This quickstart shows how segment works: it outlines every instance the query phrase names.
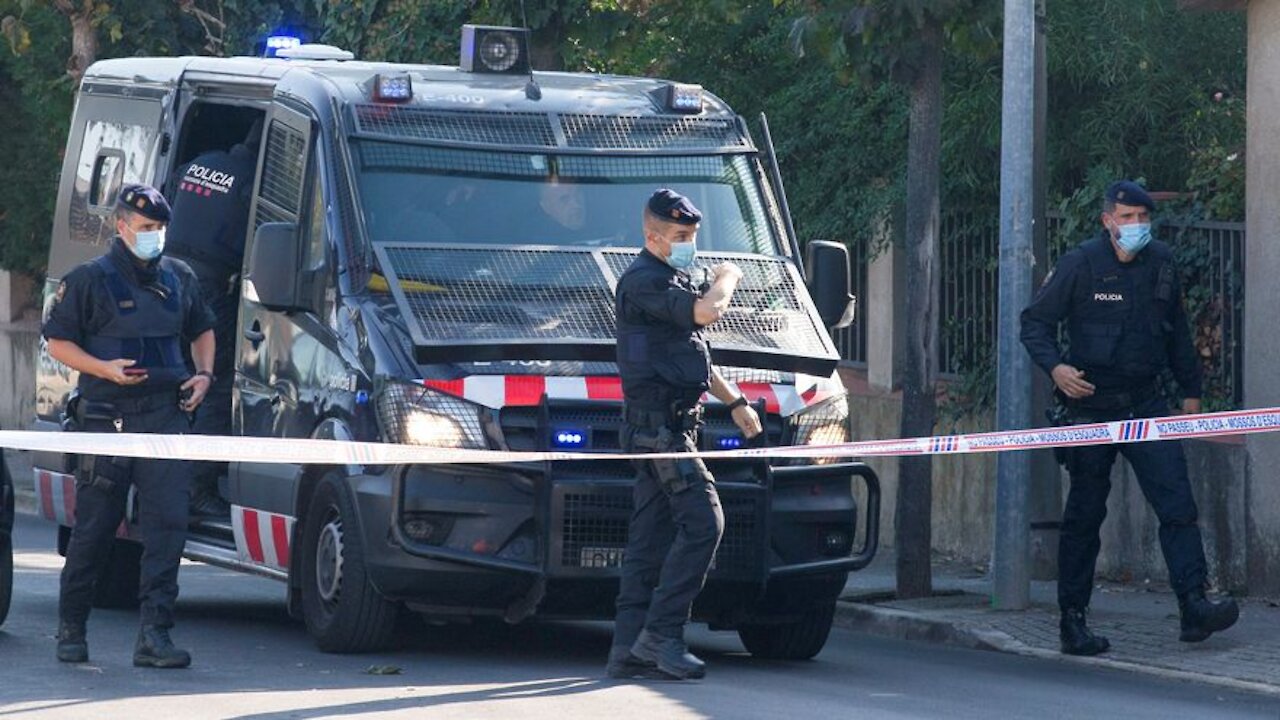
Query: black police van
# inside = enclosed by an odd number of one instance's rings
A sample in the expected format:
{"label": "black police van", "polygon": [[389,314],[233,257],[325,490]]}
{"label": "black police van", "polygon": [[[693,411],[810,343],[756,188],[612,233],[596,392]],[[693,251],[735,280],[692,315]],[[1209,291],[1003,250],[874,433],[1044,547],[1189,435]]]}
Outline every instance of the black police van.
{"label": "black police van", "polygon": [[[789,221],[768,138],[757,146],[741,117],[700,87],[652,79],[531,71],[526,29],[465,26],[460,67],[372,64],[331,46],[300,45],[270,58],[133,58],[96,62],[83,76],[63,166],[45,296],[49,304],[63,273],[103,251],[113,232],[109,212],[121,182],[162,183],[199,153],[240,143],[256,120],[264,123],[243,260],[232,414],[235,436],[395,442],[445,448],[584,451],[601,455],[591,462],[305,466],[257,463],[250,449],[228,468],[223,490],[232,514],[192,523],[186,557],[287,582],[289,605],[324,651],[362,651],[385,644],[402,609],[447,621],[489,615],[516,622],[529,617],[611,618],[631,503],[632,470],[618,455],[622,394],[615,363],[613,290],[642,245],[641,209],[652,190],[666,185],[690,197],[706,216],[699,238],[700,263],[736,262],[746,274],[732,306],[711,333],[714,363],[762,411],[767,445],[832,444],[849,438],[848,408],[829,328],[847,326],[852,315],[847,251],[836,243],[810,242],[805,262]],[[754,655],[807,659],[822,650],[847,574],[868,564],[878,543],[879,484],[864,464],[828,459],[712,463],[725,509],[726,532],[694,619],[737,632]],[[63,546],[75,515],[72,458],[44,453],[34,458],[41,513],[59,523]],[[76,378],[41,350],[36,427],[55,431]],[[128,516],[98,603],[126,604],[136,592],[137,560]],[[724,406],[712,403],[706,413],[705,450],[744,445]]]}

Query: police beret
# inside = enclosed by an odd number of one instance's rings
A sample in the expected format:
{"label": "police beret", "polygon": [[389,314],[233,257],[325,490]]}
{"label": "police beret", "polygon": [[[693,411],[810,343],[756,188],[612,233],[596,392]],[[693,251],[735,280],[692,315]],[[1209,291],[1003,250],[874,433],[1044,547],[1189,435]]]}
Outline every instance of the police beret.
{"label": "police beret", "polygon": [[655,191],[649,199],[647,205],[648,210],[656,216],[666,221],[682,225],[695,225],[702,221],[702,214],[688,198],[670,189],[663,188]]}
{"label": "police beret", "polygon": [[154,221],[168,223],[171,217],[171,209],[169,204],[160,192],[149,186],[141,184],[129,184],[122,187],[116,206],[130,210],[146,218]]}
{"label": "police beret", "polygon": [[1104,196],[1107,202],[1133,206],[1142,206],[1150,210],[1155,210],[1154,202],[1148,193],[1137,183],[1130,181],[1118,181],[1111,184],[1107,189]]}

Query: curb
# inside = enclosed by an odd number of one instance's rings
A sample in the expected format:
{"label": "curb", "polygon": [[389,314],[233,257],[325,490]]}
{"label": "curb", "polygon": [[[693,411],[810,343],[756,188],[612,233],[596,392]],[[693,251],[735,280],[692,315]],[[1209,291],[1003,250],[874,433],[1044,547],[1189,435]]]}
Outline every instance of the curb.
{"label": "curb", "polygon": [[974,627],[941,618],[859,602],[841,601],[837,604],[834,626],[887,638],[999,652],[1089,667],[1097,667],[1139,673],[1172,681],[1191,682],[1234,690],[1280,697],[1280,686],[1222,676],[1203,674],[1099,657],[1083,657],[1066,655],[1053,650],[1029,646],[1000,631]]}

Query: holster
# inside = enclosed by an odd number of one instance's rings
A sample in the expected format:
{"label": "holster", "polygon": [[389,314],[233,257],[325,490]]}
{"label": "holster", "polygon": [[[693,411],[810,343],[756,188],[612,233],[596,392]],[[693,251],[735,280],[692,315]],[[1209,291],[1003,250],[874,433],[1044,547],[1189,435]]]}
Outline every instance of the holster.
{"label": "holster", "polygon": [[[76,482],[78,486],[93,486],[108,492],[118,484],[128,482],[131,476],[133,458],[92,455],[77,455],[74,460]],[[62,424],[63,431],[89,431],[104,423],[118,432],[123,432],[123,417],[116,406],[109,403],[90,401],[76,393],[68,400]]]}
{"label": "holster", "polygon": [[[659,458],[641,461],[650,463],[665,493],[671,495],[685,491],[699,481],[710,482],[715,481],[700,458],[693,457],[685,458]],[[637,426],[634,432],[633,444],[636,449],[655,453],[686,452],[685,433],[676,433],[666,426],[651,428]]]}

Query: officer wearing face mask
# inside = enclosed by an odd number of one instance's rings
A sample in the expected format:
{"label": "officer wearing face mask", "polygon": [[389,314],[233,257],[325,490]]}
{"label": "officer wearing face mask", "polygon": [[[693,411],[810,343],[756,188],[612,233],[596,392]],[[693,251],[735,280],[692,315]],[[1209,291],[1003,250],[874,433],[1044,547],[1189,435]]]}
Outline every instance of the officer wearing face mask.
{"label": "officer wearing face mask", "polygon": [[[181,433],[189,429],[188,415],[198,407],[210,388],[215,349],[214,316],[202,300],[196,276],[184,262],[162,256],[170,207],[159,191],[141,184],[123,187],[113,216],[117,233],[107,253],[70,271],[56,292],[55,302],[42,329],[51,357],[79,373],[77,392],[66,409],[67,428],[88,432]],[[136,667],[187,667],[191,655],[175,647],[169,635],[178,590],[177,577],[187,529],[189,464],[162,458],[133,458],[81,455],[76,475],[76,522],[72,530],[61,577],[57,658],[64,662],[87,662],[86,625],[96,584],[124,515],[130,486],[137,489],[138,517],[143,543],[140,574],[141,626],[132,658]],[[188,373],[181,346],[187,343],[197,372]]]}
{"label": "officer wearing face mask", "polygon": [[[1060,424],[1080,424],[1169,415],[1169,407],[1158,386],[1158,375],[1169,368],[1181,391],[1183,413],[1200,412],[1201,370],[1192,342],[1172,252],[1166,244],[1152,239],[1150,220],[1154,202],[1136,182],[1113,183],[1105,192],[1101,234],[1062,256],[1021,318],[1021,339],[1034,362],[1053,378],[1059,405],[1053,419]],[[1234,601],[1214,602],[1205,597],[1206,561],[1183,449],[1177,440],[1071,448],[1061,454],[1072,481],[1060,528],[1058,588],[1061,650],[1070,655],[1096,655],[1109,649],[1108,641],[1088,629],[1087,616],[1113,464],[1118,453],[1125,455],[1160,523],[1159,536],[1171,583],[1179,599],[1182,642],[1198,642],[1236,623],[1239,609]],[[1059,323],[1066,323],[1068,347],[1064,354],[1058,343]]]}
{"label": "officer wearing face mask", "polygon": [[[616,293],[618,364],[625,404],[621,445],[627,453],[695,452],[702,417],[701,396],[707,391],[729,407],[732,419],[747,439],[762,431],[759,417],[746,400],[713,369],[703,329],[721,319],[743,274],[732,262],[711,269],[712,280],[704,293],[689,276],[696,254],[696,237],[702,215],[687,198],[669,189],[660,189],[649,198],[643,214],[644,248],[619,280]],[[684,679],[704,677],[704,663],[688,651],[682,635],[693,603],[705,580],[725,524],[713,478],[700,458],[681,460],[647,460],[633,463],[637,471],[633,510],[623,564],[615,631],[606,671],[610,677]]]}

